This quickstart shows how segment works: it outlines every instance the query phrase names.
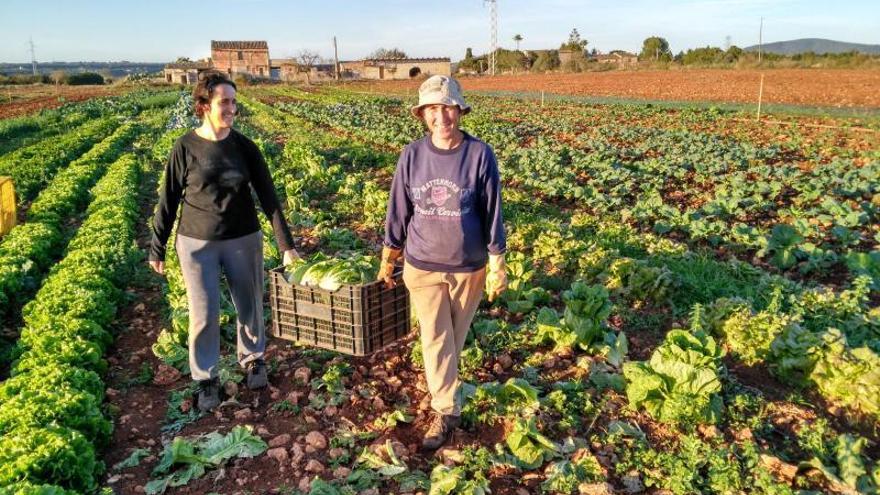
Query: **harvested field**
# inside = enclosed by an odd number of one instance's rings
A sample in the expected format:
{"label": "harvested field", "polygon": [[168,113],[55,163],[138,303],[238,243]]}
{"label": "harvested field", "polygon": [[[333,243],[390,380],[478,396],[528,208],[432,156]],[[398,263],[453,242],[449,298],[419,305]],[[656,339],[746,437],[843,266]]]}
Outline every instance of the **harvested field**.
{"label": "harvested field", "polygon": [[57,108],[65,103],[76,101],[81,101],[97,97],[117,95],[125,91],[122,87],[114,86],[63,86],[41,85],[26,85],[22,86],[5,86],[0,91],[0,119],[9,118],[32,113],[45,109]]}
{"label": "harvested field", "polygon": [[[617,71],[570,74],[530,74],[509,76],[461,78],[465,91],[515,91],[536,92],[545,91],[553,94],[681,101],[703,101],[749,103],[757,100],[761,75],[764,74],[763,102],[775,104],[812,105],[849,108],[862,107],[880,107],[880,70],[790,69],[753,70],[695,69],[691,70]],[[416,88],[420,81],[385,81],[364,83],[364,87],[374,91],[391,91]]]}

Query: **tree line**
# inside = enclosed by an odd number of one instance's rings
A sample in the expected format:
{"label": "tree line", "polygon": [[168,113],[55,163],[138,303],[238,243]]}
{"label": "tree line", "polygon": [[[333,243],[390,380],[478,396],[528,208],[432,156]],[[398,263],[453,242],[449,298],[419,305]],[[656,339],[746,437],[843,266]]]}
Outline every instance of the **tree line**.
{"label": "tree line", "polygon": [[[747,67],[759,65],[769,67],[811,67],[844,68],[880,67],[880,56],[861,53],[855,51],[836,54],[818,54],[811,52],[789,55],[766,53],[760,54],[732,45],[725,49],[711,46],[689,49],[673,54],[667,40],[660,36],[650,36],[643,41],[639,54],[630,54],[616,49],[610,54],[619,53],[623,58],[619,64],[631,68],[636,62],[639,67],[664,68],[679,66],[702,67]],[[575,28],[571,31],[567,40],[561,43],[558,49],[519,51],[519,44],[525,38],[519,33],[512,38],[517,45],[516,51],[500,48],[495,52],[497,70],[501,72],[539,72],[554,71],[573,72],[611,70],[618,64],[600,62],[596,48],[588,49],[588,43]],[[467,47],[465,55],[458,63],[459,72],[483,73],[488,71],[488,54],[474,56],[472,49]]]}

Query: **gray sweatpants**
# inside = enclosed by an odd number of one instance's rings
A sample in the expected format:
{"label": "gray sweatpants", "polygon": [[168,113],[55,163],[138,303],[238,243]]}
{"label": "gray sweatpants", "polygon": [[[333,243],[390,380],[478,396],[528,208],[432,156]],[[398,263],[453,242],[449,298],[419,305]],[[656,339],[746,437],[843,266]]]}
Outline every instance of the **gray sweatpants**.
{"label": "gray sweatpants", "polygon": [[179,259],[186,288],[189,311],[189,362],[193,380],[204,380],[218,376],[218,364],[220,356],[220,327],[219,323],[221,294],[220,282],[221,270],[226,276],[236,313],[237,343],[237,358],[242,365],[264,356],[266,341],[263,313],[263,269],[262,232],[257,232],[240,238],[215,241],[208,241],[177,235],[175,245]]}

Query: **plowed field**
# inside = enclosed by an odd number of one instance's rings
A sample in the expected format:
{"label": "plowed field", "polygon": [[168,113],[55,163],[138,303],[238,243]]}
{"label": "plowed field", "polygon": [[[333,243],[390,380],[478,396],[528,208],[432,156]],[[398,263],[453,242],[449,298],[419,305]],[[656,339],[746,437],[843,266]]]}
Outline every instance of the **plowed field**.
{"label": "plowed field", "polygon": [[[757,101],[761,74],[764,74],[763,101],[767,103],[843,107],[880,107],[880,70],[785,69],[767,70],[740,70],[697,69],[691,70],[627,71],[594,72],[574,74],[531,74],[511,76],[461,78],[465,91],[523,91],[585,96],[616,97],[638,99],[684,101],[707,101],[748,103]],[[416,88],[420,81],[388,81],[364,84],[369,88],[379,90]]]}

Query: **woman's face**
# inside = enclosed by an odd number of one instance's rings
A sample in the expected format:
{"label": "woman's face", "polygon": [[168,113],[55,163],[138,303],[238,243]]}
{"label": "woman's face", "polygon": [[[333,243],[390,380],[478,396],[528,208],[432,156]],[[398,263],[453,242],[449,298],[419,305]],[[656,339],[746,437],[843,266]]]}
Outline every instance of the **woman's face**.
{"label": "woman's face", "polygon": [[220,84],[214,87],[213,94],[210,102],[210,106],[205,109],[204,117],[215,129],[230,128],[232,127],[237,108],[236,91],[230,84]]}
{"label": "woman's face", "polygon": [[433,136],[442,139],[452,139],[456,134],[459,128],[460,110],[457,105],[449,105],[435,104],[433,105],[428,105],[422,108],[422,116],[429,130]]}

